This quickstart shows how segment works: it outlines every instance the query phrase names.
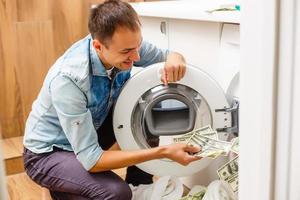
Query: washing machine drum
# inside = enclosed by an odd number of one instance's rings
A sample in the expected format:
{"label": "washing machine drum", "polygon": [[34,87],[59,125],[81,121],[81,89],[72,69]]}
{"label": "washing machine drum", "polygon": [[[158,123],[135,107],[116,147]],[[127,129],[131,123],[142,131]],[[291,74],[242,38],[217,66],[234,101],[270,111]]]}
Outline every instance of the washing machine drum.
{"label": "washing machine drum", "polygon": [[[141,150],[173,143],[173,138],[193,130],[209,124],[214,128],[222,128],[231,126],[231,115],[223,112],[215,112],[216,109],[225,108],[229,108],[224,92],[212,78],[198,68],[191,66],[187,66],[186,73],[183,79],[178,82],[169,84],[165,87],[160,80],[160,71],[164,68],[164,63],[157,63],[142,70],[130,78],[123,88],[115,105],[113,117],[113,122],[116,139],[122,150]],[[160,176],[166,175],[181,176],[187,176],[195,173],[207,167],[211,161],[208,157],[191,163],[187,167],[166,158],[148,161],[137,165],[137,166],[148,173]]]}

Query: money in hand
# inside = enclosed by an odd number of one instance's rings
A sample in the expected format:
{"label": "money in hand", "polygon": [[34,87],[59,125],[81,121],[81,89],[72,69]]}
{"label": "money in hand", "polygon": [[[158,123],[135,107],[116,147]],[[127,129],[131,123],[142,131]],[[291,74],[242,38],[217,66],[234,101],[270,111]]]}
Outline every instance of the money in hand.
{"label": "money in hand", "polygon": [[203,149],[202,150],[194,155],[200,157],[208,157],[213,159],[221,155],[227,155],[232,145],[228,142],[219,140],[217,132],[212,129],[210,125],[208,125],[201,128],[185,134],[172,140],[176,143],[185,143],[190,145],[199,146]]}

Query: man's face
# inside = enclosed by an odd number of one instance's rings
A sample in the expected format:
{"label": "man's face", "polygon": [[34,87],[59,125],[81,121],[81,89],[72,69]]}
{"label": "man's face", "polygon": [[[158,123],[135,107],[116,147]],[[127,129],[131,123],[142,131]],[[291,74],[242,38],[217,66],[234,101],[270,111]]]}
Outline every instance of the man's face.
{"label": "man's face", "polygon": [[132,67],[133,63],[140,60],[139,51],[142,42],[142,38],[140,29],[136,30],[137,31],[132,31],[126,28],[120,27],[116,29],[111,40],[106,46],[98,40],[93,40],[93,45],[97,52],[97,53],[105,67],[107,69],[111,68],[112,66],[117,68],[121,70],[127,70]]}

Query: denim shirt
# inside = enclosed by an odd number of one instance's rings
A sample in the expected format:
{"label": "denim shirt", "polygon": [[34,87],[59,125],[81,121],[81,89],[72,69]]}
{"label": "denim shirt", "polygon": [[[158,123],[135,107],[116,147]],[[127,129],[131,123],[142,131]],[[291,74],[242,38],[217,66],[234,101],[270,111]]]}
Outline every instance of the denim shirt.
{"label": "denim shirt", "polygon": [[[122,87],[130,77],[130,70],[126,71],[118,71],[112,80],[108,77],[106,70],[92,45],[92,37],[89,35],[71,46],[54,64],[49,70],[37,99],[33,103],[32,110],[27,119],[24,138],[24,146],[31,151],[35,153],[44,153],[53,151],[53,147],[57,147],[69,151],[73,151],[78,159],[86,170],[90,169],[94,166],[101,156],[103,152],[98,143],[98,138],[96,130],[100,127],[107,115],[112,105],[116,102]],[[140,60],[134,63],[135,66],[144,67],[158,62],[165,61],[168,51],[161,50],[149,43],[143,41],[140,51]]]}

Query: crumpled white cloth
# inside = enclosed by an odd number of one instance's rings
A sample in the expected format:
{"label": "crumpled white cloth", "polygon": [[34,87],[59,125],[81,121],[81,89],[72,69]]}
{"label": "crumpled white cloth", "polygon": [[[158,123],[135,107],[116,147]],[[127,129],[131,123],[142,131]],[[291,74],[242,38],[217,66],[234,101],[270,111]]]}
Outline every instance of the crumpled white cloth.
{"label": "crumpled white cloth", "polygon": [[207,190],[202,200],[237,200],[237,199],[233,191],[228,183],[224,181],[220,180],[216,180],[212,182],[211,182],[207,188]]}
{"label": "crumpled white cloth", "polygon": [[174,200],[178,199],[182,196],[183,192],[183,185],[178,178],[174,177],[166,176],[164,176],[155,181],[153,184],[135,186],[129,185],[132,191],[132,200]]}

